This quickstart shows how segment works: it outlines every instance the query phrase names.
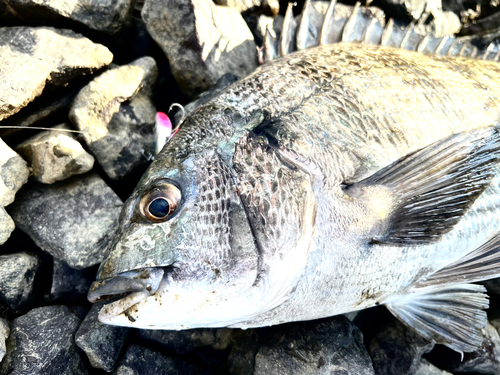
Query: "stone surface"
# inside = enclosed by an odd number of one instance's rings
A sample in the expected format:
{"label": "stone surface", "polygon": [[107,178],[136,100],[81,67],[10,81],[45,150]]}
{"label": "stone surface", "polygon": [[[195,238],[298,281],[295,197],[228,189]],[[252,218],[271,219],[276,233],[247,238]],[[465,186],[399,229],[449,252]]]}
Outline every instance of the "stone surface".
{"label": "stone surface", "polygon": [[[39,126],[45,127],[53,124],[47,124],[46,120],[51,117],[55,118],[57,116],[67,119],[67,113],[74,99],[81,88],[81,83],[72,82],[71,84],[65,87],[58,88],[57,90],[39,98],[15,114],[0,122],[0,137],[11,144],[17,144],[29,137],[34,132],[28,133],[24,127]],[[17,128],[3,128],[3,126],[15,127]]]}
{"label": "stone surface", "polygon": [[452,374],[446,371],[440,369],[424,359],[423,358],[417,366],[415,371],[412,375],[452,375]]}
{"label": "stone surface", "polygon": [[6,352],[6,341],[9,336],[10,332],[9,322],[5,319],[0,318],[0,362],[1,362]]}
{"label": "stone surface", "polygon": [[106,255],[109,242],[117,225],[117,220],[121,209],[122,203],[118,196],[114,193],[98,175],[91,173],[78,176],[50,185],[35,182],[31,182],[18,193],[18,198],[14,204],[9,207],[9,211],[18,227],[30,236],[36,245],[56,258],[65,261],[71,268],[86,268],[101,262]]}
{"label": "stone surface", "polygon": [[250,329],[248,330],[235,330],[233,333],[233,338],[234,344],[228,359],[228,365],[229,374],[234,375],[254,375],[255,362],[256,356],[260,348],[259,337],[258,332],[264,331],[259,329]]}
{"label": "stone surface", "polygon": [[133,375],[156,374],[181,375],[199,375],[206,374],[206,371],[184,362],[164,355],[149,348],[137,345],[130,345],[114,373],[114,375]]}
{"label": "stone surface", "polygon": [[52,282],[49,297],[51,301],[63,300],[67,301],[86,300],[86,296],[91,284],[95,280],[96,272],[95,267],[78,270],[70,267],[64,262],[53,258]]}
{"label": "stone surface", "polygon": [[152,89],[158,73],[155,61],[149,57],[144,57],[130,64],[109,70],[95,79],[78,94],[70,111],[70,118],[77,127],[84,132],[83,136],[89,148],[108,176],[114,180],[122,180],[139,170],[144,169],[153,154],[154,146],[154,127],[156,110],[150,99]]}
{"label": "stone surface", "polygon": [[263,14],[258,14],[251,12],[253,13],[244,13],[243,15],[244,19],[252,33],[254,37],[255,42],[258,46],[262,46],[263,42],[266,32],[266,28],[268,28],[271,34],[276,38],[276,34],[273,27],[275,19],[275,17],[268,16]]}
{"label": "stone surface", "polygon": [[255,370],[254,375],[261,375],[274,374],[278,375],[293,374],[297,375],[306,374],[335,374],[370,375],[375,374],[368,354],[363,344],[362,334],[355,325],[342,316],[333,318],[308,322],[300,322],[278,327],[275,336],[275,343],[262,346],[255,358]]}
{"label": "stone surface", "polygon": [[[54,130],[40,133],[28,139],[14,149],[27,160],[29,165],[32,169],[33,176],[37,181],[48,184],[63,180],[71,176],[86,173],[92,169],[94,162],[94,157],[85,151],[79,142],[75,140],[73,135],[68,132]],[[69,129],[68,126],[55,126],[54,129]]]}
{"label": "stone surface", "polygon": [[8,214],[4,207],[0,206],[0,245],[4,244],[8,239],[15,228],[15,224],[11,217]]}
{"label": "stone surface", "polygon": [[113,371],[119,355],[130,332],[129,328],[105,325],[97,321],[98,313],[103,304],[94,304],[81,324],[75,336],[75,342],[86,354],[92,366],[96,368],[103,369],[108,372]]}
{"label": "stone surface", "polygon": [[0,303],[2,302],[14,310],[18,310],[26,305],[33,293],[35,275],[39,267],[39,261],[37,257],[23,252],[10,254],[0,256]]}
{"label": "stone surface", "polygon": [[8,6],[0,6],[0,17],[9,18],[14,18],[26,21],[35,21],[42,17],[48,22],[56,22],[67,19],[83,24],[91,29],[108,33],[113,34],[119,31],[125,22],[131,5],[131,0],[67,0],[63,1],[57,0],[8,0]]}
{"label": "stone surface", "polygon": [[0,139],[0,206],[6,206],[13,203],[16,192],[27,182],[29,175],[27,164],[23,159]]}
{"label": "stone surface", "polygon": [[74,335],[80,323],[80,319],[66,306],[47,306],[34,309],[25,315],[14,319],[11,323],[11,333],[7,343],[7,352],[0,366],[0,374],[25,375],[71,375],[88,374],[88,371],[74,343]]}
{"label": "stone surface", "polygon": [[414,373],[419,365],[423,354],[428,352],[433,348],[434,344],[423,338],[413,331],[405,327],[404,325],[394,318],[387,324],[380,328],[371,341],[369,348],[370,355],[372,359],[374,368],[377,374],[392,375],[409,375]]}
{"label": "stone surface", "polygon": [[261,13],[263,12],[269,15],[276,16],[279,12],[280,8],[278,0],[213,0],[216,4],[232,8],[236,10],[240,13],[250,10],[255,10],[255,13]]}
{"label": "stone surface", "polygon": [[152,340],[180,354],[186,353],[200,347],[209,346],[216,350],[226,350],[231,343],[232,330],[227,328],[222,328],[218,329],[214,328],[207,328],[205,329],[197,329],[177,331],[159,330],[141,330],[137,332],[139,338],[148,340]]}
{"label": "stone surface", "polygon": [[0,29],[0,120],[8,117],[17,112],[41,94],[47,83],[56,86],[62,86],[77,75],[94,71],[110,63],[113,57],[106,47],[92,42],[88,39],[70,30],[57,30],[53,28],[41,27],[37,28],[25,27],[5,27]]}
{"label": "stone surface", "polygon": [[444,11],[436,11],[434,14],[434,18],[426,29],[430,32],[436,37],[439,38],[449,35],[453,35],[459,32],[462,26],[459,17],[451,11],[442,12]]}
{"label": "stone surface", "polygon": [[142,11],[142,17],[150,34],[160,46],[168,57],[171,70],[182,91],[192,97],[212,87],[224,73],[232,73],[241,78],[252,72],[258,65],[255,43],[252,34],[239,12],[231,8],[215,5],[212,1],[198,0],[147,0]]}
{"label": "stone surface", "polygon": [[419,19],[424,12],[424,11],[431,12],[431,13],[438,9],[441,9],[441,0],[381,0],[377,2],[377,6],[383,9],[386,14],[391,17],[400,18],[406,18]]}

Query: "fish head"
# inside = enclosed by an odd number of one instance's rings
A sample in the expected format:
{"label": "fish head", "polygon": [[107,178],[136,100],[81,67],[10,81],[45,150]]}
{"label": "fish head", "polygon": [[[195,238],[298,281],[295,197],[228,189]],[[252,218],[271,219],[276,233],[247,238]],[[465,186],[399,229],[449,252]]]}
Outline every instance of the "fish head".
{"label": "fish head", "polygon": [[252,231],[236,186],[234,172],[224,159],[224,150],[205,136],[203,142],[188,142],[186,132],[195,132],[194,119],[187,119],[180,131],[164,148],[162,152],[153,163],[123,207],[119,221],[119,225],[108,256],[101,264],[97,277],[88,294],[89,301],[94,302],[112,297],[115,301],[103,306],[98,319],[104,323],[142,328],[154,328],[177,329],[226,325],[242,313],[228,308],[221,315],[220,304],[241,305],[240,299],[248,293],[257,278],[259,257]]}

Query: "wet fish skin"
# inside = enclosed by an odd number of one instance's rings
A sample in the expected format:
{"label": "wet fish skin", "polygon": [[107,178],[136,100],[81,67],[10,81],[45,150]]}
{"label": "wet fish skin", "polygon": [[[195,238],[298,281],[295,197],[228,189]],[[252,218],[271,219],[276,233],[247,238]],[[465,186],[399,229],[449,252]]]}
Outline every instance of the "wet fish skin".
{"label": "wet fish skin", "polygon": [[[101,266],[97,279],[106,280],[128,271],[151,267],[165,267],[165,275],[156,292],[131,295],[104,307],[99,318],[105,323],[143,328],[178,329],[221,326],[254,327],[324,317],[369,307],[378,304],[396,304],[414,294],[419,282],[479,247],[498,231],[495,218],[500,214],[498,168],[488,165],[492,170],[486,182],[491,182],[451,229],[421,243],[383,241],[383,234],[391,230],[400,195],[385,185],[370,185],[349,191],[346,187],[355,186],[404,156],[456,134],[465,156],[496,137],[494,127],[500,117],[500,65],[493,62],[430,56],[378,46],[339,44],[308,49],[269,63],[250,76],[236,83],[188,116],[177,135],[168,143],[143,177],[122,211],[120,229],[109,257]],[[138,206],[142,197],[160,181],[172,183],[182,191],[182,202],[169,220],[159,224],[151,224],[141,214]],[[430,176],[424,175],[408,185],[408,190]],[[97,286],[90,291],[91,299],[99,295],[101,289]]]}

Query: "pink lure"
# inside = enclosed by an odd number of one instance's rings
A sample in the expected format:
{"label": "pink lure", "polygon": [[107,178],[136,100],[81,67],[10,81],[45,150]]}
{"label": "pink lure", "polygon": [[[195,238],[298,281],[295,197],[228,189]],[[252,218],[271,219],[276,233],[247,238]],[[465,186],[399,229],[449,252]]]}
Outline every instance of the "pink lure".
{"label": "pink lure", "polygon": [[157,112],[156,116],[155,129],[155,156],[159,153],[165,144],[168,138],[174,135],[177,131],[177,128],[172,134],[172,124],[169,118],[165,113],[161,112]]}

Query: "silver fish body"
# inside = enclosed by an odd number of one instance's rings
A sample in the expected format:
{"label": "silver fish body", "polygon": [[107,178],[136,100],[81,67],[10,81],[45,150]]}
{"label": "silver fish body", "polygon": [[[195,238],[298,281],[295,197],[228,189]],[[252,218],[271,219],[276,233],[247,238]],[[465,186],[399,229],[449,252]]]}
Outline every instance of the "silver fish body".
{"label": "silver fish body", "polygon": [[[88,298],[92,301],[125,292],[124,297],[103,307],[99,319],[104,323],[142,328],[179,329],[226,326],[248,328],[330,316],[382,304],[423,335],[461,351],[473,350],[480,340],[478,332],[486,319],[483,310],[487,303],[481,288],[467,283],[500,275],[500,271],[461,261],[471,254],[488,255],[491,264],[497,265],[496,243],[500,215],[499,138],[496,127],[500,118],[500,64],[493,62],[458,58],[431,56],[380,46],[338,44],[307,49],[270,62],[192,112],[152,164],[125,205],[111,253],[103,263]],[[426,326],[426,320],[414,318],[411,311],[425,308],[439,292],[455,312],[457,294],[470,302],[464,313],[472,327],[465,337],[449,337]],[[449,268],[454,265],[464,272]]]}

